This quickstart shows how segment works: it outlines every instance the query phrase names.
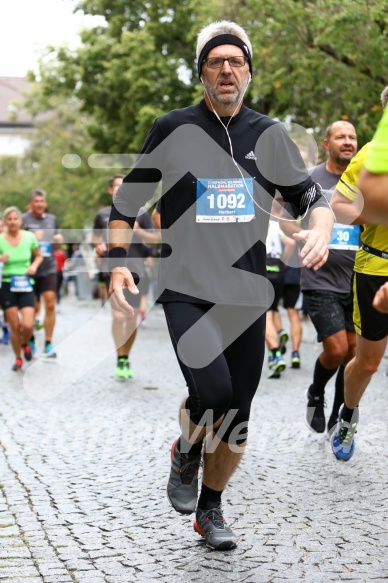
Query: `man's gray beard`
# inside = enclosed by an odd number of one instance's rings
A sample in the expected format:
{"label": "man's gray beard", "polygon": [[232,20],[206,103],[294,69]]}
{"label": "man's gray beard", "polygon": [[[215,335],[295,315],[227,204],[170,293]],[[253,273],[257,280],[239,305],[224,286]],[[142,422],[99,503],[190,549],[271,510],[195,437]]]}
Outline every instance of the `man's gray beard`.
{"label": "man's gray beard", "polygon": [[216,88],[211,87],[208,83],[205,82],[204,85],[206,89],[208,94],[210,97],[213,104],[223,106],[227,106],[231,108],[232,106],[236,106],[241,98],[241,91],[236,88],[237,93],[230,94],[226,95],[221,95],[217,92]]}
{"label": "man's gray beard", "polygon": [[214,104],[221,106],[228,109],[231,109],[237,106],[241,98],[240,92],[237,92],[237,94],[229,95],[225,95],[221,96],[212,92],[210,96]]}

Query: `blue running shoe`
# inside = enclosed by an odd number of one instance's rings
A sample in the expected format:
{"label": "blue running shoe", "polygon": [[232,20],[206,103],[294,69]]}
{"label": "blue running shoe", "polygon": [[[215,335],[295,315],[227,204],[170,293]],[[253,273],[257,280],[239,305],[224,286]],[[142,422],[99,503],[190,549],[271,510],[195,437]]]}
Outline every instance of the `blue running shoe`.
{"label": "blue running shoe", "polygon": [[346,422],[342,419],[343,405],[339,412],[337,425],[331,436],[331,445],[333,453],[337,460],[345,462],[349,461],[353,455],[355,450],[355,444],[354,437],[356,432],[359,419],[359,412],[358,407],[354,409],[351,422],[350,423]]}
{"label": "blue running shoe", "polygon": [[55,359],[57,356],[56,352],[51,342],[48,342],[44,348],[43,357],[51,359]]}
{"label": "blue running shoe", "polygon": [[272,368],[273,365],[275,361],[275,357],[271,352],[268,357],[268,367],[271,368]]}
{"label": "blue running shoe", "polygon": [[284,371],[286,367],[286,364],[279,350],[273,355],[269,356],[269,360],[268,364],[269,368],[269,373],[268,378],[280,378],[280,373]]}
{"label": "blue running shoe", "polygon": [[35,340],[30,339],[28,343],[29,346],[31,351],[32,356],[34,356],[36,353],[36,349]]}
{"label": "blue running shoe", "polygon": [[3,331],[2,343],[5,345],[8,345],[10,341],[10,333],[8,329]]}

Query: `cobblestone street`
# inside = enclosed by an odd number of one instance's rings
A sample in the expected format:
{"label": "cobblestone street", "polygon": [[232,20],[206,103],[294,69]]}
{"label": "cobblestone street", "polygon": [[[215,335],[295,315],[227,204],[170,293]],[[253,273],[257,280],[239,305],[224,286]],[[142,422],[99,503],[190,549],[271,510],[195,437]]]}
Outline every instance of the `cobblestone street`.
{"label": "cobblestone street", "polygon": [[[246,455],[223,496],[225,517],[240,538],[236,550],[223,553],[208,550],[192,526],[193,518],[175,514],[165,495],[171,443],[178,434],[177,411],[186,389],[169,340],[162,309],[154,307],[146,318],[147,327],[139,329],[131,360],[135,378],[120,384],[113,376],[116,359],[110,331],[111,317],[109,305],[101,310],[96,302],[78,302],[72,297],[61,302],[55,334],[57,363],[35,358],[22,374],[11,371],[14,356],[10,346],[0,346],[1,387],[0,432],[0,580],[15,583],[93,583],[282,582],[388,581],[388,497],[387,394],[386,358],[363,398],[355,457],[347,464],[335,461],[326,437],[312,434],[305,425],[305,392],[311,382],[314,363],[320,351],[311,323],[304,323],[304,339],[301,349],[302,369],[287,368],[280,380],[267,378],[266,364],[251,414],[250,437]],[[333,378],[327,388],[327,415],[330,411],[334,382]],[[36,332],[38,349],[42,350],[43,332]],[[289,364],[290,348],[285,356]]]}

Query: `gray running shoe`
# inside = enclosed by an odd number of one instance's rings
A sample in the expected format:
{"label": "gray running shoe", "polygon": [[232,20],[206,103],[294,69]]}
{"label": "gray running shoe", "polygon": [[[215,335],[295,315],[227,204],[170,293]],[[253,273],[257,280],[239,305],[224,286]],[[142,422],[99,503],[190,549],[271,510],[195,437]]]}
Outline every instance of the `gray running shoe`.
{"label": "gray running shoe", "polygon": [[177,445],[177,440],[175,440],[171,449],[171,470],[169,480],[167,486],[167,495],[171,504],[176,511],[182,514],[190,514],[196,511],[198,493],[198,473],[201,462],[201,455],[197,456],[190,456],[185,454],[181,454]]}
{"label": "gray running shoe", "polygon": [[207,510],[197,508],[196,515],[196,519],[193,526],[195,531],[205,538],[207,548],[223,551],[234,549],[237,545],[237,537],[227,525],[223,516],[221,506]]}

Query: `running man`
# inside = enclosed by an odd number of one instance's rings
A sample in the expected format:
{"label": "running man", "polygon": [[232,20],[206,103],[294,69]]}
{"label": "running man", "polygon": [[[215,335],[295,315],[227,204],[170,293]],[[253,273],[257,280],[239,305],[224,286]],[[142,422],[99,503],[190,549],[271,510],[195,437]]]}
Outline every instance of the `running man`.
{"label": "running man", "polygon": [[[112,309],[112,333],[117,353],[117,361],[115,371],[115,378],[119,381],[124,381],[133,377],[133,371],[130,364],[129,355],[135,341],[137,332],[139,308],[142,294],[146,291],[142,287],[145,271],[144,258],[148,252],[147,247],[143,244],[143,240],[155,241],[152,235],[153,226],[151,218],[143,207],[137,217],[135,225],[136,233],[129,254],[133,262],[137,262],[134,269],[141,280],[140,288],[143,292],[138,295],[127,294],[127,300],[134,309],[133,313],[126,313],[120,310]],[[111,209],[111,204],[98,212],[95,218],[93,232],[93,241],[96,253],[99,259],[107,258],[107,231]],[[108,184],[108,191],[113,200],[119,187],[123,181],[124,174],[117,174],[110,178]],[[104,286],[108,291],[110,278],[109,273],[102,271],[99,275],[99,284]]]}
{"label": "running man", "polygon": [[[208,548],[227,550],[236,547],[238,537],[226,523],[221,505],[223,491],[240,462],[246,444],[251,404],[259,382],[264,358],[265,312],[272,302],[273,292],[266,277],[266,257],[265,242],[270,211],[277,187],[284,199],[295,204],[301,214],[310,213],[310,228],[294,236],[303,243],[301,253],[303,264],[316,270],[326,261],[333,219],[331,211],[307,172],[299,152],[280,123],[243,106],[243,98],[252,76],[252,46],[246,33],[238,24],[219,20],[200,31],[197,42],[197,59],[198,77],[204,88],[204,98],[199,104],[170,112],[156,120],[147,138],[137,162],[119,190],[113,205],[109,226],[109,265],[111,276],[110,292],[112,300],[122,310],[130,310],[123,293],[123,286],[136,295],[137,290],[126,260],[129,237],[136,219],[137,209],[151,199],[161,177],[163,189],[160,210],[163,242],[159,275],[159,300],[163,305],[172,343],[189,392],[180,409],[181,435],[172,444],[170,475],[167,486],[167,495],[174,509],[181,514],[195,513],[194,529],[205,538]],[[198,471],[203,461],[202,489],[198,496]],[[287,171],[297,170],[292,181]]]}
{"label": "running man", "polygon": [[[376,223],[370,224],[371,216],[381,216],[386,209],[384,201],[387,192],[372,191],[368,182],[371,177],[367,172],[376,174],[388,172],[388,119],[386,111],[373,140],[364,146],[354,158],[341,178],[332,200],[333,209],[339,220],[350,222],[354,225],[365,224],[361,237],[362,244],[356,255],[353,284],[354,300],[353,318],[356,331],[356,354],[345,368],[345,385],[344,404],[339,410],[337,426],[331,440],[332,450],[337,460],[345,462],[350,460],[355,450],[355,435],[359,419],[359,403],[373,375],[377,370],[386,350],[388,330],[388,313],[379,311],[374,303],[377,294],[377,303],[379,299],[379,292],[388,283],[388,221],[383,225]],[[364,180],[360,180],[361,193],[366,189],[363,209],[361,215],[354,201],[359,198],[358,181],[365,164]],[[385,111],[388,100],[388,86],[381,93],[382,107]],[[376,212],[375,201],[369,202],[368,195],[373,197],[374,193],[381,202],[380,213]],[[358,216],[354,220],[354,212]]]}
{"label": "running man", "polygon": [[[337,421],[338,410],[343,401],[344,387],[344,366],[354,356],[355,346],[355,333],[352,320],[353,300],[351,285],[355,255],[359,245],[360,228],[336,223],[333,232],[333,236],[329,246],[329,257],[323,268],[317,271],[301,269],[301,286],[308,314],[317,332],[318,342],[322,342],[322,351],[316,360],[312,382],[306,392],[306,421],[308,428],[317,433],[331,432]],[[357,141],[355,129],[349,122],[335,121],[326,130],[323,144],[327,154],[327,160],[311,169],[311,178],[321,185],[325,192],[325,196],[329,201],[342,174],[357,151]],[[335,392],[330,416],[327,423],[324,410],[326,385],[335,374]],[[291,235],[304,227],[295,223],[282,220],[280,225],[287,235]],[[295,217],[295,212],[290,205],[286,205],[286,209]]]}

